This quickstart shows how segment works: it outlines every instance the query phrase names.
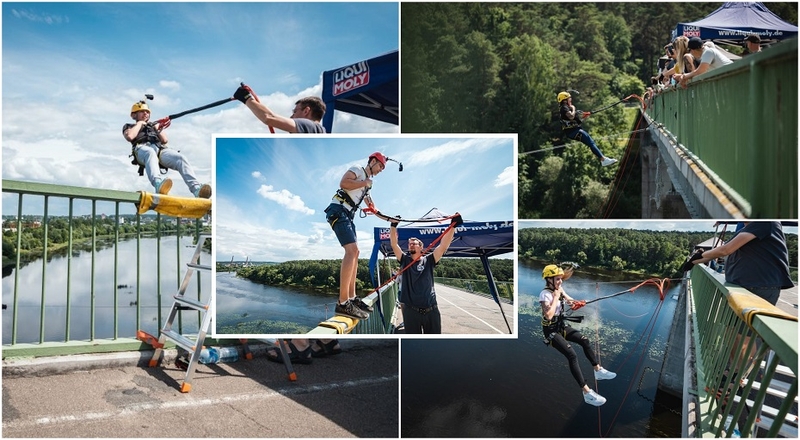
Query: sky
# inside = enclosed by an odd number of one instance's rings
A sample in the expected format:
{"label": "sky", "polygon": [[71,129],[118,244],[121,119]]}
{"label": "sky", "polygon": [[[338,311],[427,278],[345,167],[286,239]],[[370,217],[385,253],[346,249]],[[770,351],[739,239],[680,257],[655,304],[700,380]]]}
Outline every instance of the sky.
{"label": "sky", "polygon": [[[395,2],[367,3],[190,3],[2,3],[2,176],[7,179],[127,191],[152,191],[152,187],[130,162],[130,144],[122,136],[122,125],[130,121],[131,105],[152,93],[151,120],[231,97],[241,81],[250,85],[265,105],[288,117],[298,97],[322,94],[321,73],[399,49],[399,4]],[[169,136],[169,147],[184,153],[202,182],[211,181],[212,133],[269,133],[244,105],[235,100],[218,107],[175,119],[165,133]],[[344,133],[397,133],[397,126],[336,112],[333,131]],[[170,195],[191,196],[176,170],[168,173],[175,183]],[[4,195],[3,214],[16,214],[16,195]]]}
{"label": "sky", "polygon": [[[459,212],[465,221],[512,221],[516,211],[516,135],[347,135],[285,135],[277,137],[217,137],[215,152],[215,164],[217,188],[214,203],[215,260],[220,262],[245,260],[279,262],[308,259],[337,259],[343,257],[343,250],[325,219],[324,209],[329,205],[341,179],[351,166],[366,166],[370,154],[377,151],[404,164],[402,173],[397,163],[389,161],[385,169],[375,177],[370,193],[377,210],[384,214],[409,219],[420,218],[434,208],[447,215]],[[374,227],[387,227],[388,223],[373,216],[357,217],[355,221],[361,258],[368,258],[373,246]]]}

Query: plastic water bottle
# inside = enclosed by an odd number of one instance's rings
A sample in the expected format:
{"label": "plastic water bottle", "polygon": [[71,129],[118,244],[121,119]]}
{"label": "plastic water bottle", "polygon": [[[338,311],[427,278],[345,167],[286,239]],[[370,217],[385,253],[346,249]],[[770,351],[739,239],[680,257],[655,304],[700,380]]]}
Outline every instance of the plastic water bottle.
{"label": "plastic water bottle", "polygon": [[212,347],[210,348],[206,348],[202,349],[199,357],[198,361],[203,364],[214,364],[218,362],[220,358],[220,355],[218,350]]}
{"label": "plastic water bottle", "polygon": [[238,349],[233,346],[228,347],[222,347],[218,349],[218,362],[223,363],[228,363],[235,362],[239,360],[239,356]]}

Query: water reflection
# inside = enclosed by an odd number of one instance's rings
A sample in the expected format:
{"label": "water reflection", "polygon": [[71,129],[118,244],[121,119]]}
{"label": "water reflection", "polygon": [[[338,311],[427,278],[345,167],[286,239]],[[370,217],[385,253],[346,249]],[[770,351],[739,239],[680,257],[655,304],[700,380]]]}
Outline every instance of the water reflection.
{"label": "water reflection", "polygon": [[[114,303],[118,305],[118,333],[120,337],[135,337],[137,329],[141,329],[156,335],[159,329],[159,304],[163,323],[185,274],[186,264],[193,255],[195,247],[191,237],[182,237],[179,245],[176,236],[162,237],[160,247],[156,238],[143,238],[139,245],[141,272],[137,278],[137,240],[120,241],[116,250],[106,247],[97,251],[93,268],[91,251],[75,251],[70,261],[66,255],[55,255],[47,260],[44,286],[45,322],[45,341],[64,341],[66,336],[67,302],[69,294],[70,329],[69,340],[88,340],[91,336],[91,305],[94,298],[95,338],[114,338]],[[17,305],[17,343],[39,342],[40,307],[42,303],[42,277],[43,259],[20,268],[18,276],[19,283]],[[3,303],[8,306],[3,312],[3,344],[11,343],[15,276],[3,277]],[[206,300],[211,291],[211,274],[196,272],[186,294],[196,299],[199,284],[202,300]],[[182,325],[185,332],[196,332],[199,324],[193,314],[184,314]],[[204,253],[201,257],[201,264],[210,264],[210,254]],[[136,323],[136,304],[141,306],[141,321]],[[118,262],[115,281],[115,257]],[[160,251],[160,266],[156,257]]]}
{"label": "water reflection", "polygon": [[216,279],[216,291],[217,333],[228,334],[248,334],[305,333],[317,326],[320,322],[332,316],[336,301],[336,296],[319,294],[308,290],[263,285],[238,277],[232,272],[219,272]]}
{"label": "water reflection", "polygon": [[[521,264],[519,270],[520,330],[518,340],[404,340],[402,344],[401,435],[414,437],[449,436],[480,437],[587,437],[610,436],[635,437],[680,437],[680,416],[663,407],[677,407],[681,401],[656,393],[656,385],[676,301],[671,298],[678,288],[674,286],[666,295],[646,350],[643,335],[660,301],[658,291],[652,287],[643,287],[632,293],[590,304],[575,313],[586,316],[582,324],[573,324],[593,341],[599,341],[598,354],[604,367],[619,373],[615,380],[598,382],[599,392],[609,400],[600,410],[584,403],[580,389],[573,379],[563,356],[542,342],[538,293],[545,286],[541,276],[542,266]],[[636,282],[617,284],[576,274],[564,285],[567,292],[576,299],[589,299],[614,293],[635,286]],[[592,377],[589,363],[579,351],[581,367],[587,379]],[[472,408],[486,412],[488,418],[473,420]],[[432,414],[441,410],[446,411],[439,418]]]}

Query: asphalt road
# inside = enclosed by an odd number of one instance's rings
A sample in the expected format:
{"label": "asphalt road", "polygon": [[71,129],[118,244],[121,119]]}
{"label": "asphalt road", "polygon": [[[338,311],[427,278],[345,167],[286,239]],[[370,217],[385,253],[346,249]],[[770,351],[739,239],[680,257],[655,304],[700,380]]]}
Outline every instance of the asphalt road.
{"label": "asphalt road", "polygon": [[399,437],[399,407],[398,340],[341,340],[343,352],[331,357],[314,359],[311,365],[294,365],[297,381],[289,381],[285,366],[267,360],[262,350],[256,350],[254,359],[227,364],[199,365],[194,377],[191,393],[178,392],[186,372],[175,368],[173,356],[167,356],[161,367],[136,366],[140,361],[138,354],[130,353],[128,365],[117,356],[114,361],[105,361],[97,354],[92,362],[88,356],[82,366],[74,363],[54,374],[52,365],[3,365],[2,436],[7,437],[259,437],[263,438],[310,437]]}

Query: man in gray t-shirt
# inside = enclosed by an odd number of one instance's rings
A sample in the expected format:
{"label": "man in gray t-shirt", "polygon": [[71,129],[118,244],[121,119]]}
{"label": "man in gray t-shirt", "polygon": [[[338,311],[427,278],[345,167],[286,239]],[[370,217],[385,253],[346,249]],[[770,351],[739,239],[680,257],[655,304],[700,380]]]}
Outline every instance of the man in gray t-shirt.
{"label": "man in gray t-shirt", "polygon": [[290,133],[327,133],[321,124],[326,108],[325,104],[320,98],[311,96],[300,99],[296,102],[291,116],[287,118],[276,114],[264,104],[255,99],[252,90],[247,86],[243,85],[238,88],[234,94],[234,97],[246,105],[257,118],[265,124],[271,127],[280,129]]}
{"label": "man in gray t-shirt", "polygon": [[699,37],[692,37],[688,43],[688,47],[692,56],[696,59],[700,59],[700,64],[696,70],[686,74],[676,74],[673,78],[685,87],[689,79],[727,64],[731,64],[732,61],[711,43],[704,43]]}

